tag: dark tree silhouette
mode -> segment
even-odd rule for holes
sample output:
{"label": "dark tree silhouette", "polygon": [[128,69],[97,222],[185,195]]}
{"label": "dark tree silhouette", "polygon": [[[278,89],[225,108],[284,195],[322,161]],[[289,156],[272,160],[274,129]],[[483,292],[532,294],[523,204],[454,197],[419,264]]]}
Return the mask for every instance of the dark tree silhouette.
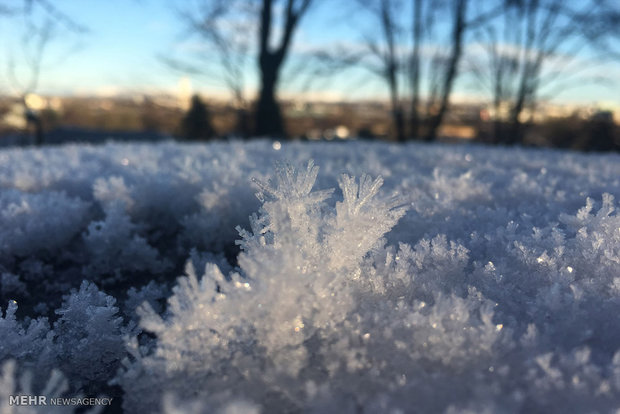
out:
{"label": "dark tree silhouette", "polygon": [[193,95],[191,101],[191,105],[188,111],[182,120],[180,133],[181,137],[190,140],[207,140],[214,137],[215,133],[210,121],[208,108],[198,95]]}
{"label": "dark tree silhouette", "polygon": [[[24,0],[23,7],[5,8],[0,8],[0,14],[6,14],[23,18],[23,31],[19,45],[22,61],[22,67],[17,68],[16,57],[13,53],[8,57],[7,76],[24,109],[24,116],[28,126],[32,126],[35,145],[41,145],[44,141],[44,133],[43,122],[38,112],[29,105],[27,98],[29,94],[35,93],[39,86],[41,72],[45,69],[44,62],[51,42],[59,35],[63,34],[82,35],[88,32],[87,28],[78,23],[47,0]],[[67,55],[75,52],[75,47],[68,50]],[[63,61],[67,56],[63,56],[58,62]]]}
{"label": "dark tree silhouette", "polygon": [[452,5],[454,14],[451,39],[451,52],[447,61],[441,87],[439,107],[436,113],[430,117],[427,133],[425,139],[427,141],[432,141],[436,139],[439,126],[442,124],[445,114],[448,108],[449,102],[457,72],[459,63],[462,56],[464,36],[466,25],[466,16],[468,0],[455,0]]}
{"label": "dark tree silhouette", "polygon": [[[484,48],[488,61],[480,62],[478,56],[470,61],[471,70],[481,84],[488,89],[492,98],[495,115],[494,141],[509,144],[517,144],[523,141],[525,131],[524,124],[526,110],[535,111],[538,102],[555,96],[565,90],[590,82],[601,82],[600,76],[588,76],[588,70],[606,60],[619,57],[617,49],[610,45],[617,44],[620,34],[620,3],[603,0],[594,0],[579,2],[572,2],[561,0],[501,0],[504,11],[500,17],[489,22],[477,34],[477,40]],[[597,52],[596,58],[580,59],[580,55],[587,49]]]}
{"label": "dark tree silhouette", "polygon": [[390,98],[392,110],[392,115],[398,141],[403,142],[405,138],[404,111],[399,99],[399,93],[398,74],[399,64],[396,51],[396,27],[393,16],[395,12],[393,7],[393,3],[389,0],[382,0],[380,6],[380,17],[382,25],[383,34],[387,47],[387,53],[383,54],[385,75],[390,91]]}
{"label": "dark tree silhouette", "polygon": [[403,30],[399,16],[403,1],[397,0],[358,0],[358,4],[372,16],[379,27],[379,35],[375,36],[370,34],[365,34],[365,45],[370,59],[359,59],[364,67],[384,80],[389,92],[389,96],[394,135],[398,142],[405,142],[405,117],[401,99],[402,88],[401,81],[402,57],[398,49],[398,44]]}
{"label": "dark tree silhouette", "polygon": [[253,0],[203,0],[179,12],[180,18],[188,30],[188,36],[197,36],[206,46],[205,50],[200,49],[190,56],[177,57],[165,56],[160,57],[172,69],[182,72],[204,77],[208,81],[222,83],[229,89],[237,118],[234,133],[242,137],[250,136],[249,104],[245,94],[246,76],[246,70],[250,56],[251,45],[253,38],[246,33],[255,31],[256,25],[257,7]]}
{"label": "dark tree silhouette", "polygon": [[274,0],[263,0],[260,15],[259,38],[259,56],[258,63],[260,74],[260,90],[256,110],[255,132],[257,136],[284,136],[285,134],[280,107],[277,100],[277,90],[280,73],[289,51],[293,35],[301,19],[308,9],[313,0],[287,0],[284,12],[283,26],[279,40],[275,49],[271,47],[272,37],[275,27],[273,12]]}
{"label": "dark tree silhouette", "polygon": [[[470,0],[451,0],[444,3],[442,8],[438,8],[437,3],[431,0],[415,0],[413,19],[413,43],[411,72],[412,94],[412,109],[410,121],[411,128],[410,135],[414,138],[419,137],[425,128],[424,138],[427,142],[437,139],[438,129],[442,124],[450,105],[450,100],[456,79],[460,73],[466,37],[469,32],[491,20],[502,12],[501,6],[476,3],[475,11],[470,12]],[[430,60],[431,65],[426,71],[430,86],[427,98],[426,112],[422,123],[419,110],[420,92],[420,64],[421,58],[420,42],[432,36],[436,18],[432,13],[451,15],[450,26],[450,36],[447,49],[443,51],[437,51]]]}
{"label": "dark tree silhouette", "polygon": [[419,136],[420,126],[420,115],[419,111],[420,99],[421,58],[421,46],[423,33],[422,12],[423,0],[414,0],[412,20],[412,32],[413,42],[410,67],[411,75],[410,74],[412,93],[411,102],[410,125],[410,137],[415,139]]}
{"label": "dark tree silhouette", "polygon": [[583,148],[583,149],[595,151],[616,151],[620,150],[620,141],[618,141],[615,133],[616,127],[613,120],[613,114],[608,111],[601,111],[593,116],[586,124],[587,132],[587,141]]}
{"label": "dark tree silhouette", "polygon": [[46,50],[52,38],[56,22],[48,17],[40,27],[32,24],[22,39],[22,50],[26,55],[27,71],[21,71],[21,75],[25,77],[25,72],[29,72],[27,81],[22,83],[19,75],[17,75],[13,56],[10,57],[8,67],[8,76],[11,81],[12,86],[16,89],[24,109],[24,114],[28,127],[32,126],[35,145],[42,145],[44,141],[44,137],[43,122],[37,111],[30,106],[26,97],[37,90],[44,56]]}
{"label": "dark tree silhouette", "polygon": [[[475,12],[469,12],[468,8],[469,0],[448,0],[444,1],[414,0],[411,5],[411,15],[403,15],[404,4],[403,0],[357,0],[357,4],[372,15],[380,30],[374,30],[372,34],[366,34],[365,41],[368,58],[359,60],[365,67],[382,78],[388,86],[395,136],[398,141],[404,141],[407,137],[415,139],[422,138],[431,142],[436,139],[438,130],[449,108],[451,95],[455,81],[459,73],[467,32],[499,13],[502,7],[478,7]],[[405,110],[403,104],[403,85],[407,79],[411,87],[410,113],[407,133],[405,122]],[[438,20],[448,24],[450,28],[450,37],[444,41],[440,37],[441,30],[436,29]],[[402,35],[410,30],[412,40],[410,50]],[[426,87],[425,108],[421,108],[423,83]]]}
{"label": "dark tree silhouette", "polygon": [[[248,131],[248,117],[244,95],[244,80],[245,62],[250,54],[250,41],[254,38],[247,33],[255,30],[258,35],[257,66],[260,82],[255,111],[254,135],[284,136],[285,132],[277,94],[282,70],[290,50],[293,37],[301,20],[307,12],[313,0],[215,0],[203,0],[197,10],[191,10],[180,13],[193,34],[198,32],[215,53],[209,52],[204,57],[207,62],[212,63],[214,55],[221,69],[214,72],[203,66],[168,58],[163,59],[172,67],[196,74],[204,74],[217,81],[223,81],[232,93],[238,114],[238,134]],[[275,16],[277,9],[276,5],[282,5],[282,16]]]}

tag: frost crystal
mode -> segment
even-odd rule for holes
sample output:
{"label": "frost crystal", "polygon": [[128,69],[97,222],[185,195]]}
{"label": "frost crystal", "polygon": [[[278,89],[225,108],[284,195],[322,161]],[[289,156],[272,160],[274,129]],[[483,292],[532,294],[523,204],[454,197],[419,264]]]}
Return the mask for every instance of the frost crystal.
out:
{"label": "frost crystal", "polygon": [[115,299],[99,291],[94,284],[84,281],[81,286],[79,291],[75,291],[66,297],[62,307],[56,312],[60,317],[54,325],[55,334],[59,336],[56,341],[58,364],[60,369],[69,376],[74,387],[83,388],[111,377],[111,373],[116,371],[124,354],[124,345],[121,339],[121,328],[122,318],[118,316],[118,308],[114,307]]}
{"label": "frost crystal", "polygon": [[113,397],[128,412],[307,412],[311,413],[440,412],[615,412],[620,405],[620,180],[619,155],[460,146],[363,143],[280,143],[253,141],[207,144],[117,144],[0,150],[0,363],[5,369],[0,381],[0,411],[18,409],[3,403],[11,392],[62,394]]}
{"label": "frost crystal", "polygon": [[[311,359],[317,342],[336,335],[355,306],[356,298],[362,288],[355,280],[364,272],[360,264],[372,247],[382,248],[381,238],[406,212],[395,200],[383,200],[377,196],[383,180],[363,176],[358,184],[354,178],[343,175],[340,182],[344,200],[331,208],[326,202],[333,190],[311,191],[319,171],[310,161],[305,171],[299,171],[290,166],[277,168],[276,184],[255,180],[261,191],[256,195],[264,202],[261,211],[251,219],[252,233],[240,229],[242,252],[239,256],[240,272],[225,277],[217,266],[208,264],[199,282],[191,262],[186,269],[186,277],[180,278],[169,301],[168,316],[162,318],[146,303],[140,312],[142,329],[155,333],[159,339],[154,354],[141,360],[141,366],[162,370],[153,377],[161,377],[163,372],[178,372],[197,376],[196,383],[207,384],[225,377],[243,377],[248,398],[274,391],[280,379],[297,377],[302,369],[318,369]],[[231,355],[234,360],[232,364],[226,362]]]}

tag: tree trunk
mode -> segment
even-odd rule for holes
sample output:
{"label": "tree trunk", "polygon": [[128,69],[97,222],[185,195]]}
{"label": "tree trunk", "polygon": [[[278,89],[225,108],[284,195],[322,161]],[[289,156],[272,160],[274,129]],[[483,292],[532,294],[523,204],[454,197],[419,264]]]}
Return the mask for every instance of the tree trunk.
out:
{"label": "tree trunk", "polygon": [[506,144],[513,145],[522,143],[523,134],[521,121],[520,118],[525,106],[526,101],[528,98],[529,90],[527,85],[529,80],[528,79],[530,73],[529,64],[525,64],[526,67],[523,71],[523,75],[521,79],[520,86],[516,102],[511,109],[508,133],[506,137]]}
{"label": "tree trunk", "polygon": [[503,127],[503,123],[501,119],[497,118],[495,118],[493,124],[493,134],[491,140],[491,144],[496,144],[503,143],[505,138],[504,135]]}
{"label": "tree trunk", "polygon": [[44,136],[43,127],[41,119],[38,116],[34,122],[35,130],[35,143],[37,146],[41,146],[44,142]]}
{"label": "tree trunk", "polygon": [[392,61],[388,69],[388,81],[390,92],[392,116],[393,120],[396,138],[398,142],[403,142],[406,140],[405,131],[404,114],[400,102],[399,103],[398,85],[395,62]]}
{"label": "tree trunk", "polygon": [[[523,134],[523,130],[520,118],[527,101],[530,100],[532,90],[530,87],[532,78],[535,76],[536,67],[536,63],[531,61],[528,54],[534,48],[537,37],[536,30],[537,20],[540,4],[537,0],[533,0],[526,4],[526,34],[525,43],[522,49],[522,64],[518,90],[515,102],[511,109],[508,131],[506,138],[506,143],[512,145],[522,143]],[[537,50],[537,61],[542,58],[542,50]]]}
{"label": "tree trunk", "polygon": [[278,75],[288,53],[293,34],[299,21],[311,4],[312,0],[303,0],[298,3],[293,0],[286,1],[284,26],[277,49],[271,51],[270,40],[272,29],[272,11],[275,0],[263,0],[260,18],[259,36],[260,40],[259,47],[259,65],[261,80],[259,97],[256,110],[255,135],[262,136],[284,137],[285,133],[280,108],[276,98]]}
{"label": "tree trunk", "polygon": [[436,139],[437,135],[437,131],[442,122],[449,105],[449,101],[458,67],[462,54],[462,47],[465,28],[465,23],[467,0],[456,0],[455,16],[455,20],[452,37],[452,51],[444,79],[441,102],[440,107],[437,114],[432,117],[429,123],[428,131],[426,137],[426,141],[432,141]]}
{"label": "tree trunk", "polygon": [[523,125],[520,119],[523,111],[523,106],[519,101],[515,106],[512,111],[507,133],[504,141],[509,145],[520,145],[523,141],[523,137],[524,133],[523,129]]}
{"label": "tree trunk", "polygon": [[236,109],[236,122],[235,133],[240,137],[247,140],[250,136],[252,131],[250,124],[250,120],[247,109],[243,107]]}
{"label": "tree trunk", "polygon": [[385,76],[390,91],[391,109],[395,136],[398,142],[405,142],[404,119],[403,111],[399,100],[399,93],[398,76],[399,64],[396,52],[395,37],[395,28],[391,8],[391,3],[387,0],[381,1],[381,19],[382,27],[387,45],[387,51],[384,57],[385,63]]}
{"label": "tree trunk", "polygon": [[393,111],[393,118],[395,126],[396,131],[396,135],[397,141],[401,143],[406,141],[405,128],[405,121],[403,111],[401,107],[397,106]]}
{"label": "tree trunk", "polygon": [[25,98],[22,98],[22,104],[24,108],[24,115],[26,122],[26,124],[29,131],[32,126],[33,130],[34,141],[34,145],[39,146],[43,144],[44,140],[44,136],[43,123],[41,118],[34,110],[30,109],[26,103]]}
{"label": "tree trunk", "polygon": [[493,105],[494,111],[494,118],[493,122],[494,126],[493,134],[491,139],[491,143],[494,144],[502,143],[504,139],[503,132],[503,121],[500,117],[500,113],[502,97],[501,78],[501,69],[498,68],[497,70],[495,82],[495,93]]}
{"label": "tree trunk", "polygon": [[260,63],[261,81],[259,97],[256,110],[256,119],[255,134],[259,136],[283,137],[285,135],[282,118],[279,105],[276,99],[276,94],[277,76],[280,65],[275,55],[270,54],[261,56]]}
{"label": "tree trunk", "polygon": [[410,130],[410,136],[413,140],[419,138],[420,132],[420,115],[418,110],[420,93],[420,48],[422,32],[421,14],[422,8],[422,0],[414,0],[413,31],[413,47],[411,67],[412,96],[411,107]]}

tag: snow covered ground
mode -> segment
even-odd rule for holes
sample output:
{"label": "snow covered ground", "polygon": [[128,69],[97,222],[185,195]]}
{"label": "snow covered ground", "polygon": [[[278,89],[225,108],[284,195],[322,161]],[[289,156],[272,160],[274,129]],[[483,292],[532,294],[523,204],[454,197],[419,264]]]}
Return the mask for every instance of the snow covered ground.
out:
{"label": "snow covered ground", "polygon": [[9,396],[19,393],[53,396],[110,396],[128,412],[335,412],[339,413],[420,412],[620,412],[620,155],[588,155],[557,151],[413,144],[401,146],[378,143],[276,143],[259,141],[197,145],[171,143],[10,149],[0,150],[0,363],[0,412],[26,408],[50,413],[50,407],[9,407]]}

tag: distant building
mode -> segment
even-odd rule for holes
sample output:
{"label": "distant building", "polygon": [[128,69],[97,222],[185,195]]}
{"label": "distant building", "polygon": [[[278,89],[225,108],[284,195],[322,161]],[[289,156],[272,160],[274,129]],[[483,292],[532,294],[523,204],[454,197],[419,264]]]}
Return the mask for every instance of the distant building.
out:
{"label": "distant building", "polygon": [[27,121],[25,115],[25,109],[22,103],[15,103],[10,105],[9,109],[4,115],[1,120],[2,123],[8,127],[21,130],[26,129],[27,125]]}

